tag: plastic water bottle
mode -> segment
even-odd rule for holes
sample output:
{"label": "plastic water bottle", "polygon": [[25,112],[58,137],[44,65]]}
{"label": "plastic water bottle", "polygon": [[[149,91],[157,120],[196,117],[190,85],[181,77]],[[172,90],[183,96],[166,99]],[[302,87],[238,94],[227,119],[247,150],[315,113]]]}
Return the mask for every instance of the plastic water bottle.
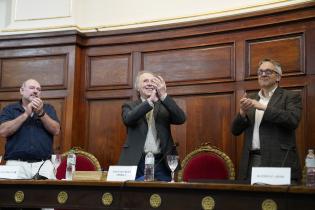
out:
{"label": "plastic water bottle", "polygon": [[313,149],[309,149],[305,160],[306,172],[306,186],[311,187],[315,187],[315,158],[314,151]]}
{"label": "plastic water bottle", "polygon": [[145,157],[145,161],[144,174],[144,181],[154,181],[154,156],[152,152],[148,152]]}
{"label": "plastic water bottle", "polygon": [[74,171],[75,171],[76,159],[76,155],[74,153],[70,153],[69,155],[68,153],[67,160],[66,175],[66,180],[72,180]]}

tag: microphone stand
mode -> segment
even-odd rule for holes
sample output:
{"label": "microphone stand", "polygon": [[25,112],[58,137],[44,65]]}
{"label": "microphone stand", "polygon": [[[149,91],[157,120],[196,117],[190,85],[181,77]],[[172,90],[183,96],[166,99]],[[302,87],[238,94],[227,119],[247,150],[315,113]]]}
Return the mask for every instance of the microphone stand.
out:
{"label": "microphone stand", "polygon": [[32,178],[32,179],[37,180],[43,180],[48,179],[48,178],[39,174],[41,168],[44,164],[46,161],[47,160],[43,161],[43,162],[40,166],[37,172]]}

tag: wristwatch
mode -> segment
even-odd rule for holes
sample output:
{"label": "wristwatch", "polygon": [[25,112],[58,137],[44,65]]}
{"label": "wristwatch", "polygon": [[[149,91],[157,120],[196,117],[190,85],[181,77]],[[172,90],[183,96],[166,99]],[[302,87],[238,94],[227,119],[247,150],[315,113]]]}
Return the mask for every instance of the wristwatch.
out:
{"label": "wristwatch", "polygon": [[40,118],[43,117],[46,113],[44,110],[41,114],[38,114],[39,119]]}

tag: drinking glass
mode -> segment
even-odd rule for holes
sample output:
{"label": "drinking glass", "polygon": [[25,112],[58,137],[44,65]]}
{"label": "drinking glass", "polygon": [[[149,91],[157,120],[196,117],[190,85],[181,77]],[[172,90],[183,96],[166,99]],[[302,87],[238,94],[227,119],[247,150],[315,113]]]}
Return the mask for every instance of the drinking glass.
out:
{"label": "drinking glass", "polygon": [[179,159],[178,155],[169,155],[167,156],[167,160],[170,170],[171,170],[171,174],[172,178],[171,182],[175,182],[174,180],[174,176],[175,170],[177,167],[178,163],[178,159]]}
{"label": "drinking glass", "polygon": [[59,166],[61,163],[61,155],[59,154],[52,154],[51,157],[51,161],[54,167],[54,173],[56,177],[57,170]]}

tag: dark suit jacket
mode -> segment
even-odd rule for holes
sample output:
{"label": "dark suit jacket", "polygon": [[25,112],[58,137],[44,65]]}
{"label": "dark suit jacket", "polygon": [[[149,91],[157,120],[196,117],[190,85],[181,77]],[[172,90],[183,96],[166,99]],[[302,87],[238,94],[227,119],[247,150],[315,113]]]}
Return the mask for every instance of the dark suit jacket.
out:
{"label": "dark suit jacket", "polygon": [[[259,128],[260,146],[262,157],[262,167],[291,167],[291,179],[300,179],[301,175],[301,171],[299,162],[299,158],[296,149],[296,145],[295,130],[298,126],[300,120],[302,107],[301,98],[299,94],[295,92],[283,89],[278,87],[275,91],[270,100],[265,111]],[[247,179],[247,174],[249,158],[249,150],[251,149],[252,143],[253,130],[255,121],[255,109],[251,109],[247,114],[246,118],[241,117],[238,113],[232,124],[232,133],[235,135],[239,135],[245,130],[245,139],[239,171],[239,179]],[[248,97],[258,100],[260,99],[257,93]]]}
{"label": "dark suit jacket", "polygon": [[[125,143],[123,146],[119,162],[118,164],[123,165],[138,165],[141,157],[144,151],[144,146],[146,139],[148,128],[146,117],[146,113],[153,109],[147,101],[143,102],[140,100],[125,103],[122,107],[122,117],[123,121],[127,128],[127,138]],[[169,153],[178,151],[172,151],[174,143],[171,135],[171,131],[170,124],[183,124],[186,118],[184,113],[170,96],[168,96],[162,101],[158,101],[154,106],[154,114],[155,124],[157,132],[157,136],[160,140],[161,146],[161,153],[164,155],[171,154]]]}

